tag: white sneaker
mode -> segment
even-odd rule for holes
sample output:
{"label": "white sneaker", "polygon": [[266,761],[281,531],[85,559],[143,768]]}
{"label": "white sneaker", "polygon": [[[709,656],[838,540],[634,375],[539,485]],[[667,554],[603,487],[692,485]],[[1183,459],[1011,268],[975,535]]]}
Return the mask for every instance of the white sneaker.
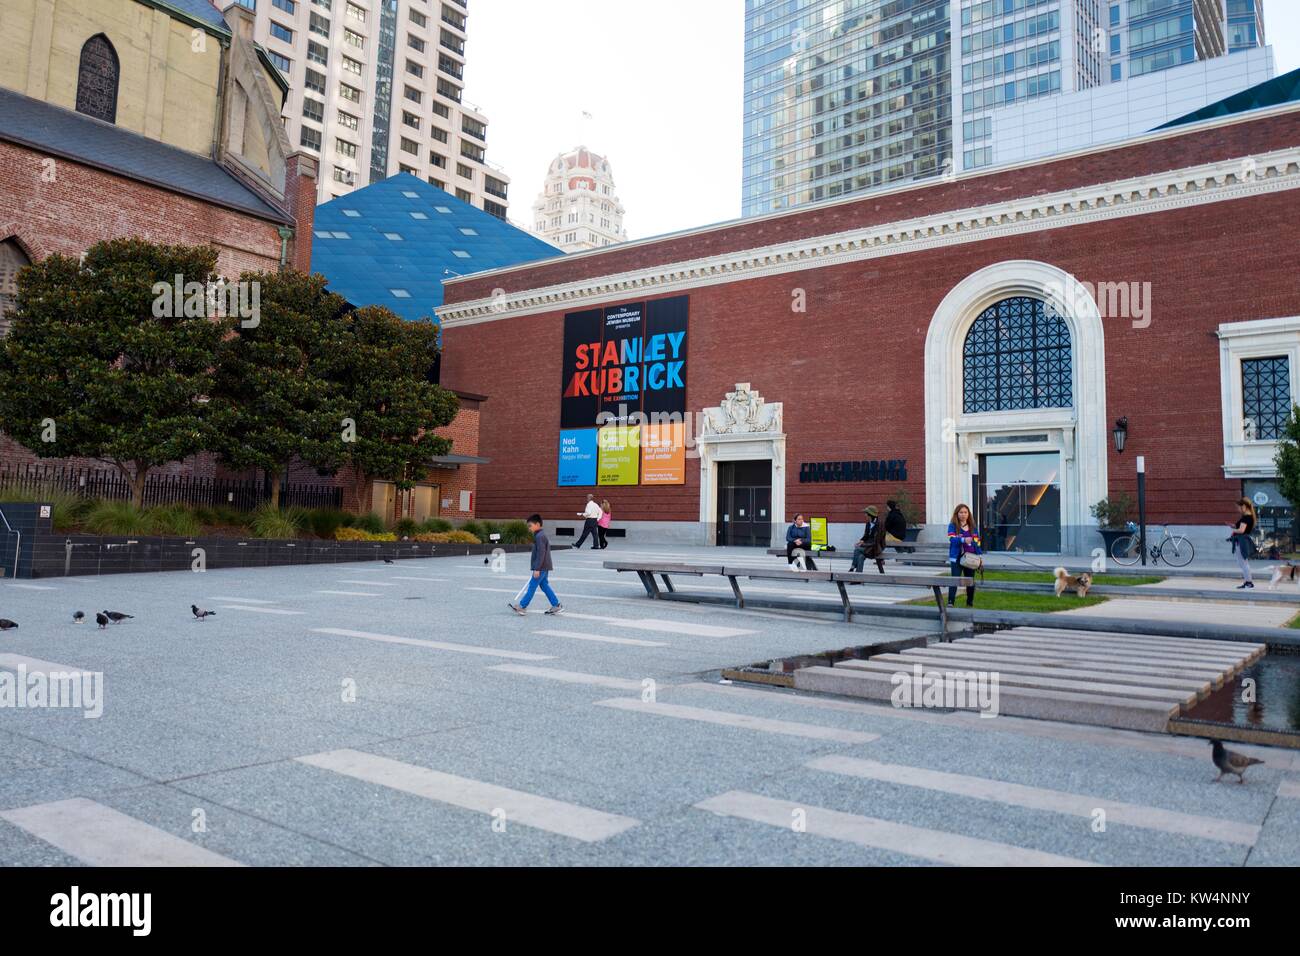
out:
{"label": "white sneaker", "polygon": [[508,605],[512,611],[521,616],[526,616],[527,610],[516,605],[512,601]]}
{"label": "white sneaker", "polygon": [[564,609],[562,605],[557,605],[552,607],[545,611],[545,615],[557,615],[563,612]]}

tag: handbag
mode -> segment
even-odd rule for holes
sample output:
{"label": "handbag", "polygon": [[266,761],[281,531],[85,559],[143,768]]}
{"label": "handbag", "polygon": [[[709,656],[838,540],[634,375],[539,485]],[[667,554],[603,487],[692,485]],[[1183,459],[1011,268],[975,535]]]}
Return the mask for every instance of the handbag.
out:
{"label": "handbag", "polygon": [[961,567],[973,570],[982,570],[983,566],[983,557],[973,552],[963,552],[958,560]]}

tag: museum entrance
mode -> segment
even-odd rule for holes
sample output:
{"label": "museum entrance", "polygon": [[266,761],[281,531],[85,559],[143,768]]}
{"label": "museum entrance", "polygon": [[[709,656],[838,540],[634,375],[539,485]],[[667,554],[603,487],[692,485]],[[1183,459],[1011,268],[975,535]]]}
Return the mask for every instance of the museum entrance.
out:
{"label": "museum entrance", "polygon": [[985,551],[1012,551],[1046,553],[1059,553],[1061,549],[1061,515],[1060,454],[1056,452],[981,455],[979,487],[978,520]]}
{"label": "museum entrance", "polygon": [[717,493],[716,544],[720,546],[769,547],[772,533],[772,462],[768,460],[756,461],[722,461],[717,463]]}

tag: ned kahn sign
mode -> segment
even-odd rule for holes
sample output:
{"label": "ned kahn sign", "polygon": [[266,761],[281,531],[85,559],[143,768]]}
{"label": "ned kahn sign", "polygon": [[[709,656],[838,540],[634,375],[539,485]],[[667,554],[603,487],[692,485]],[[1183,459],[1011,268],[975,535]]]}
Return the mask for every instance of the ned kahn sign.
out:
{"label": "ned kahn sign", "polygon": [[893,482],[902,482],[907,480],[906,459],[891,459],[885,460],[840,461],[801,464],[799,478],[800,483],[843,482],[855,483],[888,481]]}

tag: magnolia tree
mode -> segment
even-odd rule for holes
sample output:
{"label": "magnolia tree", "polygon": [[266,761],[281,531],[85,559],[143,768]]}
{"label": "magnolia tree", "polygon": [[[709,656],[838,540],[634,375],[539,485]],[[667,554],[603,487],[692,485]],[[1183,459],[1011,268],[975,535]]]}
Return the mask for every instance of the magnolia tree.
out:
{"label": "magnolia tree", "polygon": [[148,473],[158,466],[193,455],[211,446],[205,403],[212,384],[218,345],[228,328],[224,322],[210,320],[201,309],[174,307],[177,296],[160,297],[155,286],[207,288],[215,279],[216,249],[158,245],[131,239],[117,239],[92,246],[82,259],[56,254],[26,268],[19,274],[16,307],[0,355],[0,429],[41,458],[81,457],[101,460],[117,468],[131,483],[134,503],[141,506]]}
{"label": "magnolia tree", "polygon": [[132,484],[134,504],[141,506],[150,470],[207,451],[231,467],[264,471],[276,505],[290,464],[299,461],[330,472],[349,464],[360,481],[387,480],[405,488],[426,477],[434,456],[448,453],[451,442],[433,433],[453,420],[459,408],[456,396],[429,381],[438,355],[438,329],[429,319],[409,323],[383,307],[354,308],[327,289],[324,278],[293,272],[245,274],[237,284],[254,309],[223,309],[214,249],[162,246],[136,240],[114,240],[93,246],[82,260],[56,255],[23,270],[10,333],[0,348],[0,429],[42,458],[86,457],[113,464]]}

